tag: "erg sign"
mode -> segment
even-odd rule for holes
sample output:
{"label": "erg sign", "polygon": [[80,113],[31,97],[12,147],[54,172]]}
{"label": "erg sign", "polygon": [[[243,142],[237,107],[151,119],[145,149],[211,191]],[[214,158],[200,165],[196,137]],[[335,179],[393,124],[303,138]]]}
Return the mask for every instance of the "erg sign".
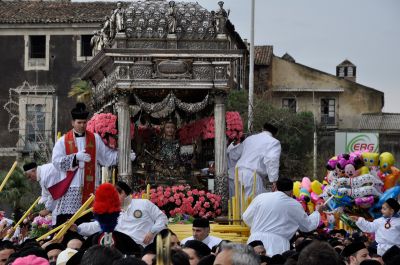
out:
{"label": "erg sign", "polygon": [[379,153],[379,133],[365,133],[343,132],[335,132],[335,154],[345,153],[349,153],[357,151],[366,151]]}

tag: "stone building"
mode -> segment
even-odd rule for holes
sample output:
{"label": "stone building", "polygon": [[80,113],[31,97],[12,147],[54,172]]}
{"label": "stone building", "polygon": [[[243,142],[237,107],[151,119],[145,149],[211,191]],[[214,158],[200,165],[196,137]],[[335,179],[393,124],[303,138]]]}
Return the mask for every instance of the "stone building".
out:
{"label": "stone building", "polygon": [[[313,112],[319,125],[325,129],[332,130],[336,130],[357,129],[361,118],[361,114],[368,113],[380,113],[384,105],[384,93],[378,90],[360,84],[356,82],[356,66],[347,60],[338,65],[336,70],[337,76],[297,63],[288,53],[281,57],[273,55],[271,46],[261,46],[256,47],[255,72],[255,91],[264,92],[268,93],[271,103],[277,107],[288,108],[294,112],[305,111]],[[266,57],[265,54],[271,54]]]}
{"label": "stone building", "polygon": [[[0,1],[0,71],[2,75],[0,82],[0,91],[3,96],[0,99],[0,151],[0,159],[10,164],[13,159],[22,155],[32,156],[35,152],[40,154],[41,158],[46,159],[54,143],[57,132],[66,132],[70,127],[70,116],[69,111],[76,99],[68,97],[72,79],[78,77],[78,73],[88,61],[93,58],[90,42],[94,32],[100,30],[105,22],[106,16],[110,16],[116,8],[116,2],[72,2],[63,0],[57,1]],[[244,87],[245,73],[245,57],[229,68],[230,84],[232,88],[239,89]],[[239,35],[235,31],[234,26],[228,21],[227,26],[229,47],[245,51],[245,46]],[[157,33],[158,29],[143,25],[143,30],[148,35],[150,31]],[[140,1],[144,3],[148,2],[169,3],[165,0],[155,1]],[[200,30],[202,25],[193,25],[196,29]],[[126,7],[131,3],[125,2],[122,7]]]}

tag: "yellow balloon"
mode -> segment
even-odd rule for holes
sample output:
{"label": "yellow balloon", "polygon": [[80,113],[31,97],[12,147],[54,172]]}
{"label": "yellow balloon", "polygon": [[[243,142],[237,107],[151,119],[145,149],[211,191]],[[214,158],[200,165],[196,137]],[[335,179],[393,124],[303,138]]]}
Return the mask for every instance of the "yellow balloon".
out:
{"label": "yellow balloon", "polygon": [[374,166],[378,166],[379,160],[379,154],[377,153],[369,152],[365,152],[361,154],[361,156],[363,160],[365,166],[370,167]]}
{"label": "yellow balloon", "polygon": [[382,172],[386,172],[389,171],[394,164],[395,160],[394,156],[391,153],[387,152],[383,152],[385,153],[381,153],[379,157],[379,163],[380,169]]}
{"label": "yellow balloon", "polygon": [[310,214],[313,213],[315,208],[314,203],[312,203],[311,201],[307,203],[307,208]]}
{"label": "yellow balloon", "polygon": [[364,166],[359,169],[360,171],[360,175],[368,174],[370,172],[368,167]]}
{"label": "yellow balloon", "polygon": [[314,193],[318,195],[322,194],[323,190],[322,192],[322,185],[318,180],[314,180],[311,184],[311,189]]}
{"label": "yellow balloon", "polygon": [[297,181],[296,180],[293,184],[293,195],[298,198],[300,195],[301,182]]}

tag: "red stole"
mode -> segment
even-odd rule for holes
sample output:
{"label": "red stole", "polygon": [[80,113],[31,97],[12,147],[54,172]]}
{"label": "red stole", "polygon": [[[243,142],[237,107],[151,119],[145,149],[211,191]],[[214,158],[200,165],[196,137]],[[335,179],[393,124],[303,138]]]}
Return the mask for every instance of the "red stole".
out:
{"label": "red stole", "polygon": [[[82,193],[82,204],[88,199],[91,193],[94,193],[95,185],[95,177],[96,155],[96,146],[95,137],[93,133],[86,131],[86,142],[85,151],[89,154],[91,158],[91,162],[85,162],[84,177],[84,183]],[[77,171],[77,169],[73,170],[66,171],[66,178],[60,182],[54,185],[48,189],[52,196],[55,201],[64,195],[68,189]],[[65,134],[64,140],[65,144],[66,155],[76,154],[78,151],[74,137],[73,131],[72,130]]]}

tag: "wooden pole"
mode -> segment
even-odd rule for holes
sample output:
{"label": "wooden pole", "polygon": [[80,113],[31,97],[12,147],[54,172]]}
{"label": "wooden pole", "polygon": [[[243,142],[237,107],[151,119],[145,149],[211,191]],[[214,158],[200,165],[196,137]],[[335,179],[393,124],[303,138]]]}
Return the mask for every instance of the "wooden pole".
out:
{"label": "wooden pole", "polygon": [[66,232],[70,227],[71,225],[75,223],[75,222],[81,215],[86,209],[93,201],[95,197],[95,196],[93,193],[88,199],[73,216],[66,222],[64,227],[58,232],[54,238],[57,239],[61,238]]}
{"label": "wooden pole", "polygon": [[17,165],[17,161],[15,161],[11,168],[2,182],[0,186],[0,192],[1,192],[8,180],[15,169]]}
{"label": "wooden pole", "polygon": [[33,209],[37,203],[38,203],[41,197],[39,196],[33,203],[30,207],[20,219],[15,225],[13,228],[15,230],[20,224],[29,214]]}

